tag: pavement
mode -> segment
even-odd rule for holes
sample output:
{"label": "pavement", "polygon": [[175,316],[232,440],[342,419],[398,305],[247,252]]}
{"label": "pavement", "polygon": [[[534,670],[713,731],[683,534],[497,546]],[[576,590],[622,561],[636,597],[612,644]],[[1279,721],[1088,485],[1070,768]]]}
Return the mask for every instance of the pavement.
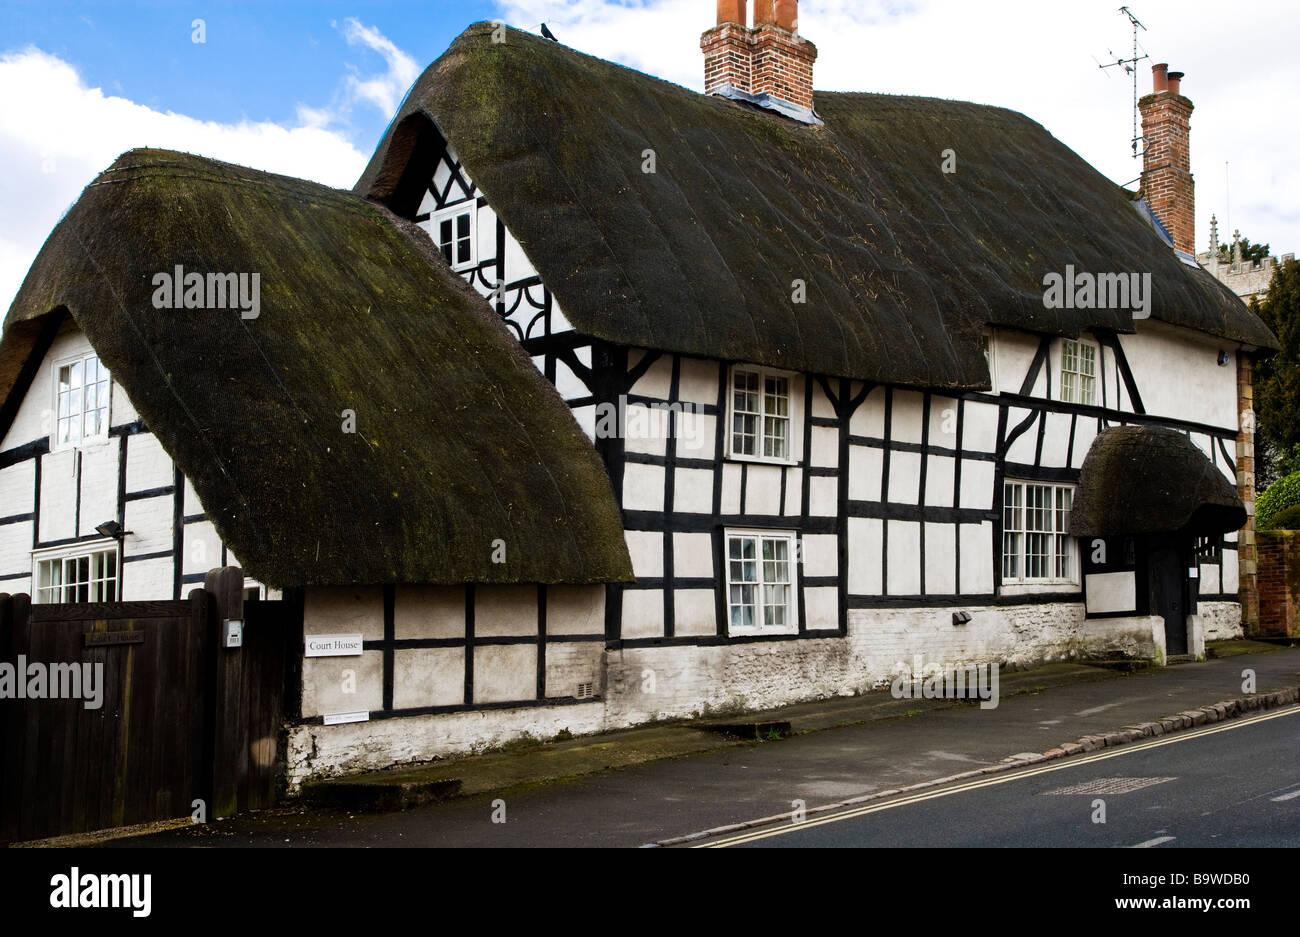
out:
{"label": "pavement", "polygon": [[[1134,672],[1103,665],[1065,662],[1001,675],[1000,703],[994,710],[955,700],[893,699],[888,690],[789,706],[727,721],[669,723],[587,737],[516,745],[496,752],[320,783],[305,792],[303,802],[210,823],[125,831],[114,839],[63,837],[58,845],[152,846],[341,845],[476,846],[625,846],[669,844],[752,824],[804,802],[809,812],[968,775],[1007,770],[1044,758],[1063,758],[1285,704],[1300,696],[1300,648],[1248,641],[1215,642],[1208,661]],[[1244,671],[1254,672],[1254,694],[1245,683]]]}

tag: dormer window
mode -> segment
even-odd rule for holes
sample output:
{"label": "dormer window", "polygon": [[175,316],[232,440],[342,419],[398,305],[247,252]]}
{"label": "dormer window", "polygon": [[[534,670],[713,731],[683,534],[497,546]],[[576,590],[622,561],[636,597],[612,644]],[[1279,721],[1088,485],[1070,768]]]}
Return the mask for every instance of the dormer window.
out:
{"label": "dormer window", "polygon": [[75,447],[86,441],[107,438],[109,426],[110,392],[111,386],[110,373],[92,353],[56,362],[54,368],[54,411],[51,449],[55,450]]}
{"label": "dormer window", "polygon": [[431,234],[443,256],[454,271],[460,272],[474,268],[476,260],[474,221],[476,211],[475,202],[471,202],[436,213],[431,217],[430,226]]}

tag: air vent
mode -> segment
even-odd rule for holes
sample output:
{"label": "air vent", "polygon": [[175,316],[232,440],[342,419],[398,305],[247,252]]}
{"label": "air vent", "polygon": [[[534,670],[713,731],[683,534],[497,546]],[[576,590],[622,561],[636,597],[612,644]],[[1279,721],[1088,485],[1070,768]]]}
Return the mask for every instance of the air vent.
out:
{"label": "air vent", "polygon": [[594,696],[594,682],[585,682],[577,684],[577,691],[575,695],[577,699],[587,699]]}

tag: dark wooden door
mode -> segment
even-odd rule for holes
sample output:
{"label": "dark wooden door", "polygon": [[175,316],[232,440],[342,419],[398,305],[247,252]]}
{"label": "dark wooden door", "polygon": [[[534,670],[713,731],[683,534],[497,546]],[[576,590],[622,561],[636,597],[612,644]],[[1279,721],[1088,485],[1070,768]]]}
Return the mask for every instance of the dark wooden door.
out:
{"label": "dark wooden door", "polygon": [[1187,617],[1188,611],[1186,570],[1188,561],[1183,544],[1173,539],[1161,539],[1152,544],[1149,559],[1152,614],[1158,615],[1164,619],[1167,655],[1188,654]]}

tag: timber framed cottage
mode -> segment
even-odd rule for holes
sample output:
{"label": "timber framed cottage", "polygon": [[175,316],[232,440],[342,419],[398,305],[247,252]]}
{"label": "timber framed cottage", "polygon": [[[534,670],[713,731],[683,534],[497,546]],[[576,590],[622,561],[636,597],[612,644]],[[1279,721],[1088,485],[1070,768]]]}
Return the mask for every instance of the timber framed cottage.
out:
{"label": "timber framed cottage", "polygon": [[[1202,656],[1206,638],[1240,633],[1253,612],[1249,525],[1253,480],[1249,411],[1251,360],[1278,347],[1267,327],[1190,257],[1189,102],[1162,66],[1143,105],[1148,157],[1140,194],[1113,185],[1031,119],[1000,108],[927,98],[812,91],[816,48],[799,34],[795,0],[759,0],[750,24],[745,0],[718,0],[718,25],[704,33],[705,95],[495,24],[471,25],[416,82],[351,195],[177,154],[133,151],[93,184],[48,242],[9,315],[0,354],[5,404],[0,411],[0,590],[53,590],[52,556],[67,587],[172,595],[232,549],[251,577],[298,598],[304,634],[362,633],[361,658],[307,658],[288,732],[289,781],[476,749],[525,734],[544,736],[864,692],[923,662],[1019,665],[1093,655]],[[136,309],[149,275],[178,266],[261,272],[261,316],[251,321]],[[262,203],[261,223],[226,229],[217,205]],[[109,541],[91,534],[103,514],[135,533]],[[168,222],[109,237],[143,210]],[[202,532],[213,540],[204,560],[191,560],[185,544]],[[357,436],[338,434],[341,411],[355,411]]]}

